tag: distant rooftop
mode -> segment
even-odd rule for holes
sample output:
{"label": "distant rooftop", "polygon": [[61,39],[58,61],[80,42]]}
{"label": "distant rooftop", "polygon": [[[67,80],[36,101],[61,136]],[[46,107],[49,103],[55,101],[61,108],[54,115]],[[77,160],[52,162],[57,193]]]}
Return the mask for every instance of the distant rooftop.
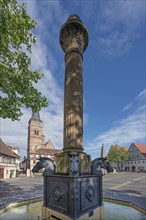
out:
{"label": "distant rooftop", "polygon": [[146,155],[146,144],[134,143],[131,144],[133,145],[134,144],[140,151],[142,153]]}
{"label": "distant rooftop", "polygon": [[125,149],[123,150],[128,151],[129,147],[121,146],[120,146],[116,144],[114,146],[114,144],[110,147],[115,147]]}
{"label": "distant rooftop", "polygon": [[0,137],[0,154],[8,156],[8,157],[19,158],[19,154],[18,156],[12,149],[12,147],[7,146],[2,140]]}

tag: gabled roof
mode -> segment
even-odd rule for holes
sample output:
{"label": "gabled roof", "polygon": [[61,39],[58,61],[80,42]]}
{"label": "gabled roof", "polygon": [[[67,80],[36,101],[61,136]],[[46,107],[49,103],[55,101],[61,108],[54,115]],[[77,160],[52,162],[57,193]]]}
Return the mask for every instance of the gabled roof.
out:
{"label": "gabled roof", "polygon": [[130,147],[133,145],[136,145],[134,146],[138,148],[138,149],[142,154],[146,154],[146,144],[132,143]]}
{"label": "gabled roof", "polygon": [[0,139],[0,154],[4,154],[3,155],[15,158],[19,158],[19,156],[15,153],[14,153],[12,149],[3,142],[1,138]]}
{"label": "gabled roof", "polygon": [[45,143],[45,144],[44,148],[47,149],[54,149],[55,151],[55,148],[50,139],[49,140],[49,141]]}
{"label": "gabled roof", "polygon": [[19,158],[20,158],[20,154],[19,156],[15,151],[16,150],[18,150],[19,153],[19,147],[16,147],[8,146],[9,148],[13,153],[15,155]]}

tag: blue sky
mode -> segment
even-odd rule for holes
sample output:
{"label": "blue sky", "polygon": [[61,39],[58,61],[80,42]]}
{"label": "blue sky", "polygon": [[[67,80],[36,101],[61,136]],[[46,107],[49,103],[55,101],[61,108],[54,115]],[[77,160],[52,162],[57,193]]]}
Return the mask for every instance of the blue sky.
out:
{"label": "blue sky", "polygon": [[[132,142],[145,143],[145,102],[146,98],[145,73],[145,1],[132,0],[116,1],[84,1],[86,0],[79,1],[75,0],[69,1],[46,0],[46,1],[31,0],[27,2],[27,10],[31,17],[37,21],[37,25],[34,32],[36,36],[37,42],[33,47],[31,56],[32,60],[31,69],[39,68],[44,75],[36,86],[48,99],[49,106],[40,112],[41,118],[43,121],[46,140],[51,139],[56,148],[62,148],[63,144],[63,116],[64,82],[64,53],[59,44],[59,36],[60,28],[67,19],[70,14],[78,14],[88,30],[89,38],[89,44],[87,49],[84,54],[83,67],[83,86],[84,94],[83,98],[84,108],[84,132],[83,139],[85,152],[91,154],[92,158],[100,156],[100,151],[102,143],[104,143],[106,155],[112,143],[129,147]],[[31,109],[23,109],[24,114],[21,121],[13,122],[7,119],[2,120],[1,135],[4,142],[13,146],[19,146],[21,156],[26,155],[27,147],[27,133],[28,121],[31,116]]]}

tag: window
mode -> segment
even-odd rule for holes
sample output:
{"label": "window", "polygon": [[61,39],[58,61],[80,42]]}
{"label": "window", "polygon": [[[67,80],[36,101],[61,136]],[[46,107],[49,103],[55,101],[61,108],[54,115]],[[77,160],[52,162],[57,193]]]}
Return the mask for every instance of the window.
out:
{"label": "window", "polygon": [[39,135],[39,131],[35,130],[34,133],[35,135]]}

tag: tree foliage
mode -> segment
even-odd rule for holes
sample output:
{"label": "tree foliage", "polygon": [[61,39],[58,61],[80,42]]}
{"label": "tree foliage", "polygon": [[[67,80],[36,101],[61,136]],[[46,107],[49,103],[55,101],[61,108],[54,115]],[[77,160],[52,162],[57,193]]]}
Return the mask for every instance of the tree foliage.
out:
{"label": "tree foliage", "polygon": [[118,163],[126,161],[129,159],[129,152],[125,150],[125,149],[115,145],[116,146],[111,146],[110,150],[107,157],[110,162],[116,162]]}
{"label": "tree foliage", "polygon": [[23,106],[24,107],[30,107],[34,111],[39,111],[42,107],[46,107],[48,104],[46,98],[35,88],[34,84],[38,82],[41,77],[39,70],[32,71],[30,68],[31,62],[31,58],[27,55],[32,52],[31,47],[36,41],[35,37],[31,31],[36,27],[36,22],[30,18],[26,11],[26,7],[25,4],[18,4],[16,0],[0,0],[0,88],[1,92],[0,103],[0,116],[3,118],[10,118],[13,120],[18,120],[22,114],[21,110]]}

